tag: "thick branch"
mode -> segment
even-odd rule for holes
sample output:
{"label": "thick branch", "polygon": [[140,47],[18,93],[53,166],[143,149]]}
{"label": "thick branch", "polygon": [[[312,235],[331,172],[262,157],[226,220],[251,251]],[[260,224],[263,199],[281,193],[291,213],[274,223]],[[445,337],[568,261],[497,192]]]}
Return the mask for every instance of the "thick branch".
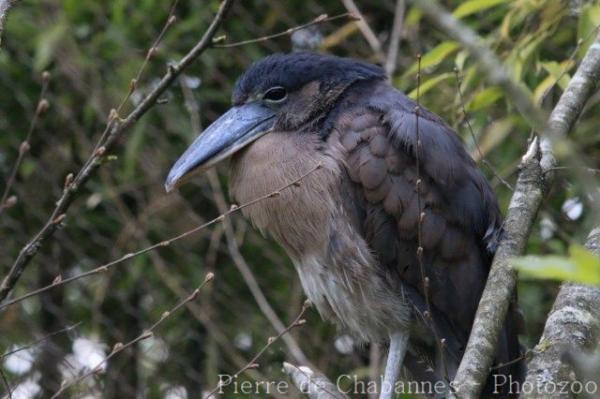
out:
{"label": "thick branch", "polygon": [[152,91],[125,119],[120,120],[117,114],[112,116],[107,127],[108,136],[102,138],[98,146],[88,160],[75,177],[71,176],[66,179],[63,193],[51,215],[42,229],[23,247],[9,272],[5,277],[0,285],[0,301],[4,300],[12,289],[29,263],[37,253],[41,245],[54,234],[57,229],[65,219],[67,211],[79,192],[79,188],[88,180],[101,164],[102,159],[112,148],[123,134],[133,127],[142,116],[155,105],[159,98],[184,70],[210,46],[214,35],[224,19],[227,12],[234,0],[224,0],[213,20],[200,40],[177,64],[170,65],[166,73]]}
{"label": "thick branch", "polygon": [[283,364],[284,370],[299,390],[307,395],[309,399],[347,399],[346,395],[340,391],[338,387],[334,384],[325,376],[322,373],[313,371],[310,367],[302,366],[298,367],[289,363],[285,362]]}
{"label": "thick branch", "polygon": [[600,75],[600,34],[596,39],[546,123],[543,112],[535,106],[524,89],[513,82],[502,63],[474,32],[460,22],[433,0],[415,2],[439,28],[454,38],[470,51],[491,83],[501,86],[522,114],[541,135],[541,144],[533,143],[524,158],[516,189],[511,200],[505,223],[506,233],[498,248],[476,316],[469,342],[454,382],[454,386],[459,397],[472,398],[478,397],[489,373],[499,336],[516,283],[516,275],[510,264],[510,259],[522,253],[541,202],[542,196],[549,186],[552,177],[549,171],[555,163],[551,144],[565,137],[576,121],[586,101],[592,93]]}
{"label": "thick branch", "polygon": [[1,46],[2,35],[4,28],[4,24],[9,10],[16,2],[16,0],[0,0],[0,44]]}
{"label": "thick branch", "polygon": [[[526,384],[531,387],[523,397],[528,398],[567,398],[576,397],[572,389],[565,389],[562,393],[558,390],[552,388],[562,384],[571,383],[577,380],[585,386],[586,381],[577,378],[572,366],[563,360],[563,355],[567,353],[572,354],[585,351],[589,352],[594,350],[600,338],[600,288],[570,283],[563,284],[548,318],[540,341],[533,351],[533,356],[528,365]],[[586,247],[600,257],[600,227],[596,227],[590,234],[586,243]]]}

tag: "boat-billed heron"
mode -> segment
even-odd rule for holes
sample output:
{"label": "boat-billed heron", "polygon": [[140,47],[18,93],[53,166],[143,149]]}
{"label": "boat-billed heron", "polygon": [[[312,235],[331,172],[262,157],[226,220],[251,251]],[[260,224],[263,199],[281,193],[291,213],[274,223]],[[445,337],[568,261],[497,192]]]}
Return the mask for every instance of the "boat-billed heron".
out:
{"label": "boat-billed heron", "polygon": [[[165,183],[168,191],[227,157],[231,157],[230,192],[238,203],[245,203],[289,183],[318,164],[323,165],[294,188],[242,210],[258,229],[268,232],[283,246],[295,265],[305,292],[324,319],[331,319],[362,342],[390,344],[380,398],[391,398],[402,363],[415,380],[451,382],[464,350],[497,243],[502,231],[502,217],[492,189],[465,149],[456,133],[438,116],[422,108],[388,83],[381,67],[347,58],[311,53],[271,55],[251,65],[236,83],[232,97],[233,107],[200,134],[172,168]],[[511,307],[498,348],[496,362],[512,364],[495,371],[517,380],[520,368],[516,313]]]}

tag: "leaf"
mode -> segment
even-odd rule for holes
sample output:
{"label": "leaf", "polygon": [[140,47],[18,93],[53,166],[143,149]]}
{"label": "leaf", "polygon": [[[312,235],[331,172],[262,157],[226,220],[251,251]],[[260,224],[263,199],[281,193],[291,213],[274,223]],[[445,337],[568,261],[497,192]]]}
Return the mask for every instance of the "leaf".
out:
{"label": "leaf", "polygon": [[[446,41],[439,44],[431,50],[421,57],[421,70],[438,65],[440,63],[447,57],[459,48],[458,43],[453,41]],[[416,74],[418,67],[418,62],[416,62],[404,73],[403,78],[412,75]]]}
{"label": "leaf", "polygon": [[556,84],[564,90],[568,84],[570,76],[567,72],[573,67],[574,63],[570,60],[566,60],[560,64],[554,61],[548,62],[541,62],[540,64],[545,71],[549,73],[549,74],[534,90],[533,98],[536,103],[540,103],[545,93]]}
{"label": "leaf", "polygon": [[457,18],[461,18],[475,13],[481,11],[491,8],[500,4],[507,3],[507,0],[470,0],[463,3],[454,10],[453,15]]}
{"label": "leaf", "polygon": [[468,111],[474,111],[479,110],[488,106],[494,103],[504,95],[504,94],[501,88],[497,86],[491,86],[493,87],[488,87],[481,91],[476,94],[472,100],[468,103],[466,107]]}
{"label": "leaf", "polygon": [[578,33],[577,31],[578,40],[584,40],[578,51],[578,57],[581,58],[586,54],[590,46],[593,42],[595,38],[594,30],[600,25],[600,4],[592,2],[583,7],[578,22]]}
{"label": "leaf", "polygon": [[[510,116],[505,118],[499,119],[490,124],[482,136],[479,142],[479,147],[484,157],[491,151],[505,140],[512,130],[516,122],[515,117]],[[475,150],[472,154],[472,156],[478,163],[481,157],[479,151]]]}
{"label": "leaf", "polygon": [[54,58],[56,49],[67,33],[67,21],[61,20],[47,31],[41,33],[39,36],[36,48],[33,64],[35,71],[40,72],[48,67]]}
{"label": "leaf", "polygon": [[[430,90],[435,87],[441,82],[454,77],[454,73],[443,73],[427,80],[420,85],[419,92],[420,96],[422,96]],[[407,95],[411,98],[417,100],[417,90],[416,88]]]}
{"label": "leaf", "polygon": [[412,27],[417,25],[422,18],[422,12],[419,7],[414,6],[409,9],[409,10],[405,19],[405,26],[408,27]]}
{"label": "leaf", "polygon": [[565,281],[570,281],[593,285],[600,285],[600,258],[596,256],[583,247],[578,245],[572,245],[569,249],[569,256],[526,256],[513,259],[512,264],[527,277]]}

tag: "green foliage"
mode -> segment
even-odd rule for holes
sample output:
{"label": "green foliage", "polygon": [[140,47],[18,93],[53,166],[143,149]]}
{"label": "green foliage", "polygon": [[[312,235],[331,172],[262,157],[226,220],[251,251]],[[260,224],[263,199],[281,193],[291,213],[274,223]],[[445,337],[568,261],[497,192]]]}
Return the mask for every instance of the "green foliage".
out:
{"label": "green foliage", "polygon": [[[44,224],[62,189],[65,176],[78,170],[91,153],[110,112],[121,103],[167,17],[171,3],[159,0],[21,0],[11,11],[4,30],[0,60],[0,182],[7,181],[37,105],[43,69],[52,74],[47,95],[51,107],[32,135],[31,148],[19,169],[12,193],[18,197],[17,204],[0,215],[0,271],[4,274],[28,239]],[[139,387],[138,397],[164,398],[168,389],[183,385],[191,398],[216,385],[218,373],[233,373],[257,352],[274,332],[231,259],[221,228],[216,226],[103,273],[29,300],[0,315],[0,351],[29,343],[68,324],[80,322],[75,334],[51,340],[55,364],[36,365],[31,375],[44,377],[73,352],[73,337],[94,338],[109,348],[140,333],[201,281],[209,270],[216,273],[215,281],[203,291],[195,310],[185,308],[155,333],[165,344],[166,358],[155,359],[144,346],[81,387],[77,394],[114,386],[116,376]],[[165,94],[166,103],[155,106],[122,140],[73,204],[63,227],[24,274],[15,295],[20,295],[65,276],[81,273],[126,254],[180,234],[219,214],[207,178],[199,178],[176,194],[165,195],[162,183],[171,164],[200,130],[228,108],[234,79],[253,61],[270,53],[291,50],[287,36],[227,50],[209,49]],[[408,6],[393,84],[416,99],[417,54],[421,54],[420,102],[454,127],[493,186],[504,211],[512,193],[481,161],[482,155],[500,176],[514,186],[519,161],[532,131],[501,90],[488,84],[469,53],[429,23],[417,7]],[[473,0],[443,2],[465,23],[475,30],[509,68],[512,75],[546,110],[555,103],[593,39],[594,28],[600,25],[600,2],[587,2],[579,9],[571,9],[576,2],[553,0]],[[561,208],[566,199],[585,196],[568,169],[558,169],[555,186],[539,217],[553,226],[549,234],[543,222],[535,225],[526,251],[542,257],[523,260],[531,271],[549,278],[593,281],[597,259],[575,246],[567,256],[568,247],[582,241],[594,221],[584,199],[582,216],[571,220]],[[231,217],[241,251],[276,313],[286,322],[292,321],[305,297],[291,263],[280,248],[237,215]],[[333,15],[345,11],[340,0],[240,0],[219,33],[227,43],[260,37],[308,22],[323,13]],[[136,93],[123,105],[122,117],[165,71],[168,62],[179,59],[202,36],[220,0],[179,0],[175,23],[166,33],[138,83]],[[368,357],[360,347],[351,354],[338,353],[333,344],[338,333],[311,310],[306,326],[293,334],[309,358],[331,377],[346,372],[367,376]],[[327,42],[322,51],[376,62],[377,58],[357,28],[344,20],[319,26]],[[519,294],[529,325],[524,341],[530,343],[539,335],[557,285],[532,279],[519,285]],[[593,99],[571,137],[579,153],[597,170],[600,157],[600,101]],[[387,52],[395,1],[355,1]],[[261,367],[245,379],[281,378],[281,361],[290,360],[284,345],[277,342],[259,362]],[[29,376],[7,371],[9,381],[16,384]],[[217,168],[222,186],[227,187],[227,166]],[[249,339],[247,346],[239,345],[240,337]]]}
{"label": "green foliage", "polygon": [[563,256],[550,255],[546,256],[526,256],[514,259],[512,263],[524,276],[529,278],[550,279],[562,281],[569,281],[593,285],[600,285],[600,258],[581,246],[573,244],[569,249],[569,256]]}

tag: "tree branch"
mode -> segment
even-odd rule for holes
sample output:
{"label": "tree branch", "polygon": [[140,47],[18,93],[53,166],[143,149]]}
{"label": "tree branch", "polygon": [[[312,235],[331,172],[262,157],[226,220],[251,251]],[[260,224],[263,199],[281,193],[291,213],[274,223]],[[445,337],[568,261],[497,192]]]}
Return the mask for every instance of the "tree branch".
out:
{"label": "tree branch", "polygon": [[523,158],[517,184],[510,203],[505,224],[506,233],[500,243],[492,264],[488,280],[479,305],[467,348],[454,381],[454,387],[459,397],[474,398],[479,396],[491,367],[498,339],[516,284],[516,274],[510,264],[511,258],[523,252],[543,196],[552,180],[551,170],[555,164],[551,143],[564,143],[563,139],[573,126],[600,77],[600,34],[595,40],[546,123],[544,114],[531,100],[523,88],[512,81],[502,63],[472,30],[457,20],[434,0],[414,1],[440,29],[457,40],[470,51],[491,83],[501,86],[522,114],[541,135],[540,144],[535,139]]}
{"label": "tree branch", "polygon": [[44,242],[52,236],[64,220],[71,204],[79,193],[79,188],[84,185],[101,164],[104,157],[113,147],[121,136],[136,124],[143,115],[154,106],[159,98],[184,70],[210,46],[214,35],[221,24],[234,0],[223,0],[216,15],[200,40],[178,63],[169,66],[167,71],[155,87],[125,119],[120,119],[116,111],[111,112],[106,130],[91,156],[75,176],[71,175],[67,176],[63,192],[47,222],[37,234],[23,247],[14,263],[0,285],[0,301],[4,300],[13,288],[28,265]]}
{"label": "tree branch", "polygon": [[4,25],[9,9],[15,4],[17,0],[0,0],[0,47],[2,43],[2,34],[4,29]]}
{"label": "tree branch", "polygon": [[189,303],[197,299],[200,294],[201,289],[209,282],[213,280],[214,276],[212,273],[208,273],[205,277],[204,281],[190,294],[185,298],[180,301],[172,308],[162,313],[160,318],[145,330],[132,340],[125,343],[119,342],[115,343],[110,353],[99,362],[94,368],[80,376],[69,382],[64,382],[58,391],[52,395],[51,399],[58,398],[63,394],[71,387],[79,383],[90,376],[102,371],[102,366],[115,356],[130,347],[135,345],[139,342],[147,339],[153,337],[155,329],[159,326],[166,320],[179,310],[184,307]]}
{"label": "tree branch", "polygon": [[[571,365],[563,360],[563,354],[574,354],[585,351],[590,352],[594,350],[600,339],[600,287],[587,286],[573,283],[566,283],[562,286],[546,322],[543,334],[538,344],[533,351],[533,356],[528,365],[528,371],[525,384],[533,388],[525,393],[524,398],[570,398],[575,396],[573,389],[569,389],[564,392],[551,388],[575,381],[575,371]],[[600,225],[589,234],[586,247],[597,256],[600,256]],[[585,386],[585,381],[578,380]]]}
{"label": "tree branch", "polygon": [[285,373],[289,376],[294,384],[301,392],[306,394],[309,399],[347,399],[346,395],[340,391],[338,387],[334,384],[325,376],[322,373],[313,371],[310,367],[302,366],[298,367],[290,363],[284,362],[283,365]]}
{"label": "tree branch", "polygon": [[175,242],[187,237],[216,223],[225,221],[226,217],[233,213],[260,202],[280,195],[282,191],[295,186],[312,173],[321,168],[321,164],[318,164],[311,169],[294,180],[272,192],[256,198],[238,206],[233,206],[228,210],[215,218],[191,229],[166,240],[164,240],[134,252],[127,253],[119,258],[82,273],[71,276],[63,279],[61,275],[56,276],[55,280],[51,284],[32,291],[19,297],[0,303],[0,311],[8,307],[27,299],[52,289],[63,286],[74,281],[103,273],[117,265],[134,258],[159,248],[168,246]]}

